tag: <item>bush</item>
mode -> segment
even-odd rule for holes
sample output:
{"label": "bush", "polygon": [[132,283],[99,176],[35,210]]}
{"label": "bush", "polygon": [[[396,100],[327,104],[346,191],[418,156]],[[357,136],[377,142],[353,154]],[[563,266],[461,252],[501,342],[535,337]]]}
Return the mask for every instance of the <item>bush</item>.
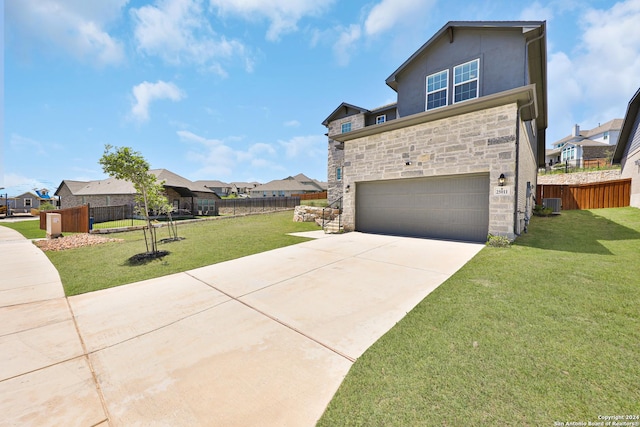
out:
{"label": "bush", "polygon": [[544,216],[545,217],[551,215],[553,211],[553,209],[549,207],[544,207],[541,205],[536,205],[533,211],[534,215],[540,216]]}
{"label": "bush", "polygon": [[43,202],[45,203],[41,203],[38,209],[40,211],[45,211],[54,210],[56,209],[54,205],[52,203],[48,202]]}
{"label": "bush", "polygon": [[511,241],[505,236],[501,236],[493,235],[489,234],[486,244],[487,246],[494,247],[510,247]]}

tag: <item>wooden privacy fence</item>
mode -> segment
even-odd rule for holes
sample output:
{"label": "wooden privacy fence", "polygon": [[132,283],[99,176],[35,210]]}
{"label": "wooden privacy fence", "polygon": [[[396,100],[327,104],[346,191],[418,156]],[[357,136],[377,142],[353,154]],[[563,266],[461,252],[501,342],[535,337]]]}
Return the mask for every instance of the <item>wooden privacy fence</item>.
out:
{"label": "wooden privacy fence", "polygon": [[46,214],[49,213],[61,214],[61,232],[70,232],[89,233],[89,205],[84,205],[82,206],[57,210],[45,211],[41,211],[39,215],[40,223],[40,229],[46,230]]}
{"label": "wooden privacy fence", "polygon": [[630,199],[631,179],[608,181],[590,184],[564,185],[545,185],[539,184],[536,189],[537,203],[541,205],[544,199],[551,198],[560,198],[562,201],[562,210],[570,210],[591,209],[621,207],[625,207],[630,205]]}
{"label": "wooden privacy fence", "polygon": [[323,192],[312,193],[298,194],[293,194],[292,197],[299,197],[301,201],[302,200],[310,200],[327,199],[328,195],[327,196],[327,191],[323,191]]}

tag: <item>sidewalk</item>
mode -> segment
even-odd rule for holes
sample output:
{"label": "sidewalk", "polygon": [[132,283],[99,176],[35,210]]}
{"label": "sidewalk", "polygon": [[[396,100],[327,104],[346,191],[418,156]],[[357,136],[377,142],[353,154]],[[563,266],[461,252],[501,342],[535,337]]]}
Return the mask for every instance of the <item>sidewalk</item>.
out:
{"label": "sidewalk", "polygon": [[0,409],[2,425],[38,426],[49,425],[71,425],[86,426],[106,424],[107,418],[86,356],[57,271],[41,251],[17,232],[5,227],[0,227],[0,354],[2,358],[0,365]]}

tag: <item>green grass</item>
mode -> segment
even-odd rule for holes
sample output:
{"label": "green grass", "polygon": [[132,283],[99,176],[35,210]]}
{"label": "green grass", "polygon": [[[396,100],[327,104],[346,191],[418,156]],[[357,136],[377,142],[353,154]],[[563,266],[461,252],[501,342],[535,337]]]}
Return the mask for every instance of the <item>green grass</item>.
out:
{"label": "green grass", "polygon": [[313,200],[303,200],[299,203],[302,205],[310,206],[315,207],[326,207],[328,204],[327,199],[315,199]]}
{"label": "green grass", "polygon": [[584,211],[565,211],[559,217],[533,218],[528,234],[522,236],[509,248],[486,247],[465,266],[431,294],[357,360],[318,424],[322,426],[448,426],[475,425],[552,426],[556,422],[597,422],[599,415],[640,415],[640,210],[631,208]]}
{"label": "green grass", "polygon": [[[102,244],[95,246],[46,253],[59,272],[66,294],[69,296],[176,273],[281,247],[299,243],[308,239],[287,235],[289,233],[319,229],[314,223],[293,223],[291,211],[272,214],[259,215],[178,225],[178,236],[186,239],[158,245],[159,249],[169,251],[169,255],[142,265],[132,265],[127,261],[132,256],[146,252],[143,231],[133,231],[108,235],[126,241]],[[167,228],[159,228],[158,233],[158,240],[170,237]]]}
{"label": "green grass", "polygon": [[28,220],[12,222],[0,222],[0,226],[4,226],[15,230],[21,233],[24,237],[28,239],[46,238],[46,230],[40,230],[39,225],[40,225],[39,220],[35,220]]}
{"label": "green grass", "polygon": [[98,223],[93,224],[93,229],[100,229],[119,228],[123,228],[135,226],[142,226],[146,225],[146,221],[139,219],[128,219],[126,220],[109,221]]}

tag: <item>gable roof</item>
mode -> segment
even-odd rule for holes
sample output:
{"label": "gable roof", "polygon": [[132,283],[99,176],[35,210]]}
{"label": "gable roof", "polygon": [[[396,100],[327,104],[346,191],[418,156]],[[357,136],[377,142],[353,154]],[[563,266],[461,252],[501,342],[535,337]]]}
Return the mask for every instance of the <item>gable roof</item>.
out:
{"label": "gable roof", "polygon": [[623,121],[623,119],[613,119],[593,129],[587,130],[580,130],[578,136],[569,135],[553,143],[552,145],[557,145],[569,142],[573,144],[577,144],[581,140],[590,138],[596,135],[601,134],[608,131],[614,131],[621,130]]}
{"label": "gable roof", "polygon": [[[640,87],[638,90],[629,102],[621,130],[620,136],[617,143],[613,159],[613,163],[620,163],[627,152],[633,141],[632,135],[634,130],[634,125],[640,120],[639,116],[640,108]],[[636,134],[640,133],[640,131],[636,130]]]}
{"label": "gable roof", "polygon": [[[525,33],[525,29],[532,30],[539,27],[539,31],[527,38],[532,40],[539,35],[545,36],[545,21],[449,21],[415,52],[386,79],[386,83],[395,91],[397,91],[397,78],[399,74],[426,50],[437,40],[446,34],[453,41],[455,28],[478,29],[513,28],[522,28]],[[546,65],[546,58],[544,58]]]}
{"label": "gable roof", "polygon": [[300,173],[294,176],[290,176],[284,179],[278,180],[273,180],[265,184],[257,186],[257,187],[251,190],[252,192],[269,191],[294,191],[305,192],[322,191],[325,189],[320,182],[310,178],[303,174]]}
{"label": "gable roof", "polygon": [[[104,180],[82,181],[63,180],[55,193],[57,196],[63,185],[66,184],[72,194],[78,196],[113,195],[125,195],[136,194],[136,190],[131,182],[110,177]],[[214,192],[204,186],[200,187],[185,178],[165,169],[155,169],[148,171],[157,177],[159,181],[165,181],[164,186],[172,188],[183,197],[194,196],[193,192],[208,193]]]}
{"label": "gable roof", "polygon": [[329,122],[331,122],[335,116],[339,113],[342,108],[348,109],[350,108],[358,111],[361,113],[369,113],[370,111],[361,107],[355,106],[355,105],[344,102],[343,102],[321,123],[325,126],[328,126]]}
{"label": "gable roof", "polygon": [[221,181],[217,180],[198,180],[193,183],[197,186],[201,186],[219,188],[231,188],[232,184],[225,183]]}

